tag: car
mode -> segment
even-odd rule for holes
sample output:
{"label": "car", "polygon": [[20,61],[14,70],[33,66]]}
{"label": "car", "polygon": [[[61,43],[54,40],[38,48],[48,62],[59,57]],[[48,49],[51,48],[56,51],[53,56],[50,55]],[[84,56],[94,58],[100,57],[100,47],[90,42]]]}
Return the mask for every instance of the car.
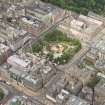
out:
{"label": "car", "polygon": [[4,80],[0,80],[0,82],[5,83],[7,82]]}
{"label": "car", "polygon": [[11,85],[11,83],[7,81],[6,83],[7,85]]}

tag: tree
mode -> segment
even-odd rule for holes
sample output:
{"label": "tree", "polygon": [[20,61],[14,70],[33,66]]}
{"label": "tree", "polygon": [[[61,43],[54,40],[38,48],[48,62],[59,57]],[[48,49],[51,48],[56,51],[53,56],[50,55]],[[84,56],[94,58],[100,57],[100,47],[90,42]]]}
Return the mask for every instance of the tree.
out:
{"label": "tree", "polygon": [[0,101],[3,99],[5,94],[4,93],[3,89],[1,87],[0,90]]}
{"label": "tree", "polygon": [[99,14],[103,15],[105,11],[104,6],[105,8],[105,0],[42,0],[42,1],[50,3],[58,6],[65,9],[72,10],[76,12],[86,14],[90,11],[92,11]]}
{"label": "tree", "polygon": [[42,51],[43,47],[42,43],[35,43],[37,44],[33,44],[32,47],[33,52],[40,53],[38,52]]}

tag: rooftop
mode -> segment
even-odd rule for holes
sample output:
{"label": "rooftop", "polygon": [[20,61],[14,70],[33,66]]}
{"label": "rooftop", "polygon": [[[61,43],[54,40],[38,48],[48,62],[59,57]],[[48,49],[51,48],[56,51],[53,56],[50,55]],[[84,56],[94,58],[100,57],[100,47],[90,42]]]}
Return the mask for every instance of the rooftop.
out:
{"label": "rooftop", "polygon": [[105,91],[105,80],[104,79],[100,80],[100,81],[95,87],[95,91],[97,94],[105,96],[105,93],[102,91]]}
{"label": "rooftop", "polygon": [[71,97],[70,95],[69,101],[65,104],[68,105],[90,105],[88,102],[82,99],[81,99],[78,97],[72,95]]}
{"label": "rooftop", "polygon": [[31,5],[26,8],[29,9],[40,14],[45,15],[49,14],[50,13],[55,9],[56,9],[55,6],[54,6],[50,4],[46,4],[42,2],[36,2]]}
{"label": "rooftop", "polygon": [[9,40],[16,40],[20,39],[25,36],[26,36],[27,32],[23,30],[14,28],[9,26],[7,29],[7,32]]}
{"label": "rooftop", "polygon": [[27,17],[22,17],[22,21],[27,24],[31,25],[35,28],[39,28],[42,24],[42,22],[36,19],[34,19]]}
{"label": "rooftop", "polygon": [[32,61],[26,58],[24,59],[20,57],[22,56],[14,55],[12,56],[10,56],[7,60],[8,63],[12,65],[13,64],[14,64],[20,67],[27,68],[30,66],[31,62]]}
{"label": "rooftop", "polygon": [[3,53],[9,50],[10,48],[7,46],[3,44],[0,44],[0,53]]}

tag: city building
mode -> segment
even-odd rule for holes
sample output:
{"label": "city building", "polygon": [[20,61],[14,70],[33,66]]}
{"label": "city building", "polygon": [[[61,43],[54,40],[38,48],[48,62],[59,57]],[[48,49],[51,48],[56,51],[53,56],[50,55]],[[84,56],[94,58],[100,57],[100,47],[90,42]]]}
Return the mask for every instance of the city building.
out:
{"label": "city building", "polygon": [[12,53],[12,52],[9,47],[5,45],[0,43],[0,64],[4,63],[4,61],[5,63],[7,59]]}
{"label": "city building", "polygon": [[[5,93],[3,99],[4,100],[0,100],[0,105],[94,105],[104,105],[105,101],[105,24],[105,20],[103,16],[100,16],[90,11],[87,16],[80,14],[64,9],[66,5],[66,1],[61,2],[60,6],[59,1],[51,1],[54,3],[56,2],[58,6],[53,5],[46,0],[46,2],[41,2],[45,0],[0,0],[0,89],[0,99],[3,91]],[[70,7],[70,9],[76,9],[78,12],[77,8]],[[79,8],[84,11],[86,8]],[[45,34],[48,38],[44,38]],[[69,5],[67,5],[68,10],[69,9]],[[54,33],[55,36],[51,36]],[[74,1],[71,0],[70,3]],[[59,8],[61,6],[64,8]],[[73,57],[74,53],[76,55]],[[94,5],[101,6],[96,4]],[[49,34],[51,37],[48,37]],[[97,10],[100,11],[101,9]],[[53,32],[51,31],[56,30]]]}
{"label": "city building", "polygon": [[70,77],[68,78],[73,77],[78,80],[82,82],[83,85],[86,85],[93,77],[94,79],[94,77],[96,74],[95,69],[87,67],[86,68],[82,68],[82,69],[77,66],[78,65],[74,65],[66,72],[69,72],[68,76],[69,74]]}
{"label": "city building", "polygon": [[86,55],[87,58],[94,63],[96,69],[99,70],[104,73],[105,65],[105,45],[104,47],[105,43],[105,35],[104,37],[105,33],[105,30],[104,29],[97,35],[99,36],[93,43],[93,45],[92,45],[90,50]]}
{"label": "city building", "polygon": [[7,10],[7,18],[12,18],[16,19],[14,18],[19,18],[23,16],[25,16],[25,10],[24,6],[20,5],[11,5]]}
{"label": "city building", "polygon": [[0,23],[0,37],[4,39],[9,47],[14,51],[16,51],[18,49],[31,39],[29,32],[28,34],[26,30],[25,32],[24,30],[19,28],[19,27],[16,28],[8,25],[2,21]]}
{"label": "city building", "polygon": [[7,30],[7,37],[6,35],[7,41],[7,45],[14,51],[16,51],[18,49],[22,46],[25,46],[23,45],[31,39],[31,38],[29,34],[25,31],[21,29],[16,29],[12,27],[9,27],[5,30]]}
{"label": "city building", "polygon": [[76,79],[77,78],[72,78],[72,77],[68,80],[68,84],[67,89],[68,90],[73,94],[78,95],[80,92],[83,86],[82,82]]}
{"label": "city building", "polygon": [[44,86],[56,72],[56,70],[52,67],[53,66],[49,64],[45,64],[46,61],[45,60],[33,55],[29,53],[25,54],[19,55],[13,55],[11,56],[7,59],[7,63],[12,67],[8,69],[10,77],[11,78],[16,82],[21,83],[26,87],[34,91],[36,91]]}
{"label": "city building", "polygon": [[34,19],[30,17],[22,17],[20,20],[20,27],[33,35],[37,36],[41,33],[40,32],[44,31],[44,30],[46,27],[46,25],[41,21],[37,19]]}
{"label": "city building", "polygon": [[60,93],[58,94],[56,98],[57,104],[58,105],[64,105],[67,101],[68,100],[70,95],[69,92],[63,89],[62,89]]}
{"label": "city building", "polygon": [[26,58],[21,58],[21,56],[17,55],[13,55],[11,56],[7,59],[7,63],[14,67],[20,69],[18,68],[23,69],[29,69],[31,66],[31,62],[32,64],[31,60],[30,60]]}
{"label": "city building", "polygon": [[105,98],[105,92],[104,94],[105,88],[105,80],[103,79],[101,79],[99,83],[96,85],[94,90],[95,92],[95,98],[97,103],[100,104],[104,102]]}
{"label": "city building", "polygon": [[73,16],[73,15],[69,13],[67,14],[70,14],[70,17],[69,17],[62,22],[59,26],[58,28],[62,30],[68,34],[68,35],[72,35],[79,39],[83,42],[88,42],[92,39],[91,38],[95,36],[96,30],[98,34],[98,32],[102,29],[100,28],[103,27],[103,22],[95,19],[88,16],[81,15]]}
{"label": "city building", "polygon": [[32,2],[34,3],[26,7],[26,16],[30,16],[34,18],[36,18],[41,20],[48,25],[51,24],[56,23],[63,15],[64,17],[64,12],[65,14],[64,10],[61,9],[50,4],[46,4],[42,2],[38,1],[34,2]]}
{"label": "city building", "polygon": [[65,105],[90,105],[88,102],[76,96],[71,95],[68,101]]}
{"label": "city building", "polygon": [[92,89],[86,86],[85,87],[84,86],[79,94],[79,96],[83,99],[87,100],[88,102],[92,103],[93,91]]}
{"label": "city building", "polygon": [[43,65],[41,64],[37,65],[38,64],[34,65],[31,71],[30,70],[30,74],[27,75],[29,76],[26,76],[23,80],[23,82],[24,86],[34,91],[38,91],[37,90],[45,87],[43,86],[48,82],[50,82],[48,81],[52,78],[50,77],[53,77],[56,72],[54,68],[49,65]]}
{"label": "city building", "polygon": [[25,96],[20,96],[16,95],[18,96],[14,96],[4,105],[19,105],[17,104],[22,105],[44,105],[44,104],[34,99],[33,101],[33,98]]}
{"label": "city building", "polygon": [[[46,93],[45,91],[46,95],[46,98],[51,101],[55,103],[60,103],[59,101],[61,101],[62,104],[64,102],[65,102],[66,97],[69,95],[69,92],[66,91],[65,88],[67,84],[67,81],[66,80],[60,72],[59,74],[57,74],[51,78],[51,79],[45,86],[45,88],[44,86]],[[65,95],[64,96],[61,96],[62,94],[63,91]],[[57,100],[58,98],[59,98],[59,100]],[[62,99],[60,99],[61,98],[62,97]]]}

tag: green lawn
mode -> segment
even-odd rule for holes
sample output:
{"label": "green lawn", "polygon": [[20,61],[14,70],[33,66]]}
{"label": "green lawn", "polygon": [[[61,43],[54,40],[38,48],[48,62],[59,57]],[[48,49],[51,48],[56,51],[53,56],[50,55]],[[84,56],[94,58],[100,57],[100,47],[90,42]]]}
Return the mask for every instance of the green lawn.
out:
{"label": "green lawn", "polygon": [[[68,62],[81,48],[81,44],[79,40],[75,39],[70,39],[66,37],[68,36],[64,33],[58,30],[54,30],[54,31],[47,34],[44,38],[44,39],[32,45],[33,52],[36,53],[41,53],[43,56],[43,49],[46,49],[48,51],[48,55],[47,53],[46,58],[50,59],[49,60],[54,62],[55,63],[60,64],[64,64]],[[56,52],[51,51],[50,47],[51,49],[53,46],[57,46],[57,47],[61,46],[63,49],[62,54],[61,56],[56,58],[54,57],[55,53]]]}

